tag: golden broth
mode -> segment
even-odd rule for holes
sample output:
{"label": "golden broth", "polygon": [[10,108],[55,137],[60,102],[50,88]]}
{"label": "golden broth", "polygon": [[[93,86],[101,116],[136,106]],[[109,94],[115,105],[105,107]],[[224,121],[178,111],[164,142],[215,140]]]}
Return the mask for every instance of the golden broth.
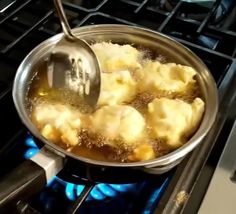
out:
{"label": "golden broth", "polygon": [[[115,148],[106,144],[108,139],[96,133],[92,133],[91,130],[85,128],[78,131],[78,137],[80,141],[79,145],[73,146],[67,145],[59,140],[52,142],[77,155],[96,160],[115,162],[130,162],[135,160],[129,158],[135,148],[126,146],[125,142],[120,139],[114,139],[120,144]],[[35,67],[34,76],[31,82],[28,93],[28,100],[31,112],[37,104],[41,102],[50,103],[64,103],[68,104],[74,108],[81,111],[88,106],[80,106],[79,97],[71,92],[58,89],[51,89],[48,84],[47,75],[47,61],[43,61]],[[141,113],[145,119],[147,116],[147,104],[155,98],[159,98],[164,97],[172,99],[178,98],[190,104],[196,97],[202,98],[200,90],[200,87],[197,82],[193,85],[189,85],[186,91],[179,93],[173,92],[159,91],[154,93],[152,92],[138,92],[132,101],[125,104],[133,107]],[[165,139],[157,139],[152,136],[151,127],[146,127],[148,133],[147,138],[155,153],[155,157],[160,157],[176,149],[166,144]],[[183,135],[183,144],[192,136],[185,137]],[[32,117],[33,123],[39,128],[40,128],[34,118]],[[136,78],[135,71],[132,71],[131,74],[135,80]],[[161,60],[166,59],[159,56]]]}

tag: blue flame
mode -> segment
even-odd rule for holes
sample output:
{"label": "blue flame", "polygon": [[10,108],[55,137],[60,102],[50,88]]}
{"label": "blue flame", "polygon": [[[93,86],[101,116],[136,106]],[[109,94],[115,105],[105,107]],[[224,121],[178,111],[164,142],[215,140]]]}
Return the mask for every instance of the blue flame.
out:
{"label": "blue flame", "polygon": [[141,214],[149,214],[153,213],[153,210],[155,206],[153,206],[153,205],[158,203],[162,195],[162,194],[166,188],[169,182],[170,178],[171,177],[167,177],[161,186],[154,191],[149,198],[149,199],[146,205],[143,213]]}
{"label": "blue flame", "polygon": [[[135,188],[137,184],[108,184],[100,183],[95,186],[90,193],[89,198],[88,196],[86,200],[103,200],[107,198],[111,198],[115,197],[120,194],[125,192],[135,190]],[[66,182],[56,176],[50,180],[47,185],[47,186],[51,186],[55,180],[64,185],[65,187],[65,194],[68,199],[72,201],[76,199],[82,192],[85,187],[84,185],[77,185],[72,183]],[[39,149],[35,143],[34,140],[30,134],[28,134],[26,140],[25,139],[25,144],[28,148],[24,155],[25,158],[28,159],[34,156],[39,150]]]}
{"label": "blue flame", "polygon": [[97,186],[95,186],[92,190],[90,196],[95,199],[98,200],[102,200],[106,198],[106,196],[99,190]]}
{"label": "blue flame", "polygon": [[29,147],[29,149],[25,152],[24,156],[27,160],[28,159],[34,156],[39,150],[39,149],[35,143],[33,139],[30,135],[28,135],[25,142],[25,145]]}
{"label": "blue flame", "polygon": [[65,191],[67,198],[71,200],[75,200],[75,195],[74,190],[76,185],[71,183],[67,183],[66,186]]}
{"label": "blue flame", "polygon": [[76,193],[77,197],[81,194],[85,187],[84,185],[77,185],[76,188]]}

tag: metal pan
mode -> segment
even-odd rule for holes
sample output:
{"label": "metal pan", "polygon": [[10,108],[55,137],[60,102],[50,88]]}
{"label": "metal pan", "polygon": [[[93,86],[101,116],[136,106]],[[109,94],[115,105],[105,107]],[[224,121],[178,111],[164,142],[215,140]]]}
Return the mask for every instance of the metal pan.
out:
{"label": "metal pan", "polygon": [[114,163],[94,160],[78,156],[73,154],[50,142],[43,137],[30,119],[25,97],[31,79],[34,74],[32,71],[34,66],[48,56],[53,46],[63,35],[59,34],[50,38],[42,43],[29,53],[19,67],[16,74],[13,87],[13,97],[15,106],[22,121],[29,130],[38,141],[45,145],[36,156],[25,162],[13,172],[0,180],[0,205],[8,205],[16,202],[24,197],[29,197],[24,193],[29,189],[31,194],[42,188],[48,180],[49,180],[61,170],[70,174],[75,178],[79,177],[98,182],[126,183],[141,179],[148,174],[162,174],[168,171],[178,164],[182,159],[198,145],[202,142],[204,137],[208,132],[214,122],[218,109],[218,96],[216,84],[211,74],[205,65],[197,56],[184,46],[170,38],[162,34],[142,28],[134,27],[123,25],[92,25],[73,30],[74,34],[90,43],[90,42],[111,41],[115,43],[125,44],[139,44],[150,49],[158,54],[167,56],[170,61],[193,67],[198,73],[197,77],[200,85],[206,106],[204,115],[201,123],[197,131],[187,143],[178,149],[164,156],[152,160],[130,163]]}

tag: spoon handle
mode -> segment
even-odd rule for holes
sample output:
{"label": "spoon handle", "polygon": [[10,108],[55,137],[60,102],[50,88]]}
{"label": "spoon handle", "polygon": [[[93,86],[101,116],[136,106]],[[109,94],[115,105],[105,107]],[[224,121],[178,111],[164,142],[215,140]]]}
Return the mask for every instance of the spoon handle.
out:
{"label": "spoon handle", "polygon": [[68,39],[73,40],[74,37],[71,31],[71,29],[68,22],[65,14],[64,11],[61,1],[62,0],[54,0],[54,4],[56,11],[61,23],[62,29],[65,35]]}

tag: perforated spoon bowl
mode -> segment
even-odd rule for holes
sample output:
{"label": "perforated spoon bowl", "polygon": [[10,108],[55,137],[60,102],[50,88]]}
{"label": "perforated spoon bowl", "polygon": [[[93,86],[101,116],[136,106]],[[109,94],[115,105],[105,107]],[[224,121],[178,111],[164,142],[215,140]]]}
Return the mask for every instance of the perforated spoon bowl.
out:
{"label": "perforated spoon bowl", "polygon": [[50,87],[54,88],[65,89],[70,91],[79,95],[79,102],[82,102],[88,106],[93,109],[95,108],[99,97],[100,91],[100,86],[101,76],[99,64],[98,60],[95,54],[89,45],[85,41],[78,38],[74,36],[67,21],[62,5],[61,0],[54,0],[54,4],[64,33],[64,37],[56,44],[51,53],[48,62],[48,82]]}

